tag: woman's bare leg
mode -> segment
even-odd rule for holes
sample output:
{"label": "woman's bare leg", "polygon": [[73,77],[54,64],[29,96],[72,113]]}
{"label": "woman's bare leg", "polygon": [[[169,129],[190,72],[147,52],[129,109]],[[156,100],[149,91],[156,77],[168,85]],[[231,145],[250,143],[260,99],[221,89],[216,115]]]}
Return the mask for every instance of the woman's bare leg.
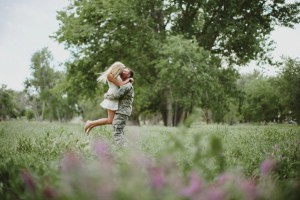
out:
{"label": "woman's bare leg", "polygon": [[113,119],[114,117],[115,111],[111,110],[107,110],[108,116],[107,118],[102,118],[97,120],[91,121],[87,121],[84,129],[85,129],[86,134],[88,135],[92,128],[95,128],[93,127],[107,124],[112,124]]}

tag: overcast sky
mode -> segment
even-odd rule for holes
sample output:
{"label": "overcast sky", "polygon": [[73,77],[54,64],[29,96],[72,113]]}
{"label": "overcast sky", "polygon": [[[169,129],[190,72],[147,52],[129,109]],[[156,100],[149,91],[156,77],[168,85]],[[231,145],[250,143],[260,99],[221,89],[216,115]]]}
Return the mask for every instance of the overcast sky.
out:
{"label": "overcast sky", "polygon": [[[17,90],[19,91],[25,88],[23,84],[27,77],[30,77],[30,60],[33,54],[44,47],[48,47],[57,63],[61,63],[69,58],[69,53],[59,44],[48,37],[58,30],[58,22],[56,19],[56,11],[61,10],[67,6],[69,1],[67,0],[0,0],[0,88],[2,84],[7,85],[9,89]],[[281,28],[279,27],[271,34],[271,38],[276,42],[276,49],[273,54],[278,60],[282,55],[294,57],[292,58],[300,57],[300,25],[296,25],[296,29]],[[252,67],[247,68],[243,68],[242,72],[246,72],[252,69]],[[273,72],[269,70],[269,74]]]}

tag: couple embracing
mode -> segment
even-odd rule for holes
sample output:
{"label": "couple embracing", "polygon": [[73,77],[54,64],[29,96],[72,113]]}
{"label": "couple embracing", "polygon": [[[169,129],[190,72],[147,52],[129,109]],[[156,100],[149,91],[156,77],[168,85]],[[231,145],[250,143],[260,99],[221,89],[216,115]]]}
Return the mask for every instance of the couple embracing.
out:
{"label": "couple embracing", "polygon": [[105,109],[107,109],[108,118],[103,118],[91,121],[92,120],[87,121],[84,127],[84,132],[88,135],[92,128],[96,127],[101,125],[112,124],[113,128],[113,133],[115,141],[119,144],[123,144],[125,142],[124,133],[124,129],[127,121],[132,111],[132,105],[134,96],[133,79],[134,74],[132,70],[128,68],[126,68],[124,64],[120,62],[115,62],[104,72],[99,76],[97,80],[98,82],[107,83],[109,86],[108,92],[104,94],[104,99],[100,105]]}

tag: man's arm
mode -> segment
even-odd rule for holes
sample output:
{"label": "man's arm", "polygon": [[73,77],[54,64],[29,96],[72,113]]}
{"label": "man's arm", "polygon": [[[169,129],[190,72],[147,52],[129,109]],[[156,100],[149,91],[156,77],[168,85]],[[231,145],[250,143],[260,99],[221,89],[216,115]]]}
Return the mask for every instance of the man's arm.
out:
{"label": "man's arm", "polygon": [[126,84],[122,86],[114,93],[110,94],[105,93],[107,94],[104,95],[104,98],[112,100],[117,100],[124,96],[131,88],[132,87],[131,84]]}

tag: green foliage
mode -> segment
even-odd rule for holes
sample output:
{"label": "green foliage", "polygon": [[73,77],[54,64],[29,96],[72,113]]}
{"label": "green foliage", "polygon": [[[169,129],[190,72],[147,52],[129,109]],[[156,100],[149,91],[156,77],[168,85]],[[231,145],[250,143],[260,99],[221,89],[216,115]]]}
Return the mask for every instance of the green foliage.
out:
{"label": "green foliage", "polygon": [[[193,106],[199,106],[199,100],[198,100],[203,93],[203,88],[208,87],[211,78],[211,74],[210,70],[214,70],[212,66],[209,66],[209,53],[198,47],[195,41],[191,40],[187,40],[182,37],[178,36],[170,36],[167,40],[162,47],[161,52],[161,59],[156,66],[158,73],[158,79],[157,84],[155,88],[162,91],[169,89],[172,91],[171,97],[165,97],[168,98],[172,98],[174,104],[189,110]],[[199,84],[201,86],[199,89]]]}
{"label": "green foliage", "polygon": [[74,96],[69,95],[65,90],[65,80],[64,73],[59,71],[55,71],[53,66],[51,66],[52,59],[52,54],[46,47],[41,50],[36,52],[32,57],[31,62],[32,77],[27,79],[25,82],[25,90],[32,104],[32,109],[35,113],[36,118],[39,120],[46,120],[44,119],[52,120],[65,121],[71,119],[73,116],[76,101],[74,100]]}
{"label": "green foliage", "polygon": [[243,116],[245,122],[269,122],[278,121],[278,115],[281,109],[280,102],[280,95],[276,86],[272,78],[268,78],[264,77],[258,72],[254,72],[253,74],[243,76],[240,81],[240,85],[241,89],[245,95],[241,107],[241,113]]}
{"label": "green foliage", "polygon": [[[129,0],[111,1],[99,0],[83,1],[75,0],[64,10],[58,12],[57,18],[61,23],[59,28],[53,37],[58,41],[65,44],[73,53],[73,60],[67,64],[67,90],[70,95],[82,97],[93,98],[98,94],[96,81],[97,73],[103,71],[112,63],[117,60],[121,61],[136,71],[135,87],[136,95],[133,118],[138,119],[140,112],[162,113],[165,124],[172,125],[177,125],[193,110],[189,105],[194,104],[200,105],[207,110],[211,109],[215,115],[215,121],[222,121],[230,105],[238,95],[235,88],[236,72],[229,67],[234,63],[243,64],[255,59],[265,59],[272,43],[267,39],[275,25],[291,26],[299,21],[299,3],[287,4],[283,1],[264,1],[260,0],[250,1],[221,1],[215,0],[199,2],[195,1],[177,1]],[[190,79],[192,66],[198,66],[197,70],[205,68],[204,73],[196,73],[197,79]],[[181,86],[187,88],[194,87],[185,95],[181,95],[183,91],[173,89]],[[165,92],[166,85],[162,84],[165,80],[177,84]],[[189,74],[183,79],[179,78],[175,79],[175,75],[180,72]],[[220,62],[225,60],[229,65],[227,69],[220,69]],[[196,100],[190,100],[191,92],[197,97],[201,94],[201,99],[195,103]],[[170,103],[178,104],[173,113]],[[153,86],[158,87],[157,92],[153,91]],[[158,92],[164,91],[163,96]],[[170,57],[174,63],[170,64]],[[186,80],[193,80],[189,84]],[[165,75],[171,76],[169,80]],[[184,96],[188,101],[184,101]],[[170,123],[173,119],[174,123]]]}
{"label": "green foliage", "polygon": [[79,101],[79,103],[78,103],[82,111],[83,119],[86,120],[97,119],[103,117],[107,117],[107,111],[100,106],[100,104],[103,99],[99,97],[95,101],[91,100],[88,99]]}
{"label": "green foliage", "polygon": [[16,103],[14,100],[13,95],[13,91],[11,90],[6,89],[6,85],[2,85],[0,89],[0,121],[2,120],[6,120],[6,119],[11,117],[15,118],[17,115],[17,108]]}
{"label": "green foliage", "polygon": [[234,69],[232,68],[228,68],[226,69],[220,68],[217,72],[214,83],[217,86],[209,88],[206,92],[206,96],[205,94],[202,98],[205,103],[203,103],[204,108],[209,108],[212,110],[213,114],[213,121],[218,123],[223,122],[224,122],[226,113],[228,113],[230,109],[230,105],[234,104],[238,104],[239,99],[241,95],[241,91],[238,88],[236,81],[237,80],[239,76],[238,72]]}
{"label": "green foliage", "polygon": [[296,121],[299,125],[300,121],[300,100],[299,102],[300,95],[300,91],[299,87],[300,83],[300,61],[297,59],[286,58],[281,69],[283,71],[281,71],[278,82],[281,103],[284,109],[281,113],[283,116],[281,117],[287,117],[288,121],[292,120]]}
{"label": "green foliage", "polygon": [[176,126],[181,123],[186,117],[183,115],[189,114],[193,111],[194,107],[199,107],[201,106],[208,107],[212,106],[213,97],[210,101],[206,101],[205,96],[211,97],[216,96],[215,90],[218,77],[217,76],[219,70],[216,63],[213,63],[210,58],[210,54],[198,46],[195,40],[189,40],[185,39],[181,36],[170,36],[162,46],[160,52],[161,59],[158,62],[156,66],[156,70],[158,74],[158,78],[155,84],[155,94],[162,94],[160,97],[161,101],[160,106],[166,108],[171,107],[167,111],[168,119],[171,115],[173,119],[173,124],[167,124]]}
{"label": "green foliage", "polygon": [[[241,64],[249,62],[250,60],[263,59],[269,58],[266,53],[272,48],[272,43],[269,38],[269,35],[274,28],[275,25],[281,25],[290,27],[299,22],[299,2],[289,4],[284,1],[273,1],[255,0],[251,1],[241,0],[234,0],[226,1],[213,0],[200,3],[196,2],[190,4],[194,5],[186,8],[186,10],[190,10],[196,12],[202,12],[204,23],[200,33],[196,26],[194,31],[197,37],[201,46],[218,54],[221,54],[227,58],[229,62]],[[184,23],[190,19],[192,24],[198,18],[195,18],[191,15],[182,15],[181,30],[184,31]],[[190,1],[183,1],[189,5]]]}

